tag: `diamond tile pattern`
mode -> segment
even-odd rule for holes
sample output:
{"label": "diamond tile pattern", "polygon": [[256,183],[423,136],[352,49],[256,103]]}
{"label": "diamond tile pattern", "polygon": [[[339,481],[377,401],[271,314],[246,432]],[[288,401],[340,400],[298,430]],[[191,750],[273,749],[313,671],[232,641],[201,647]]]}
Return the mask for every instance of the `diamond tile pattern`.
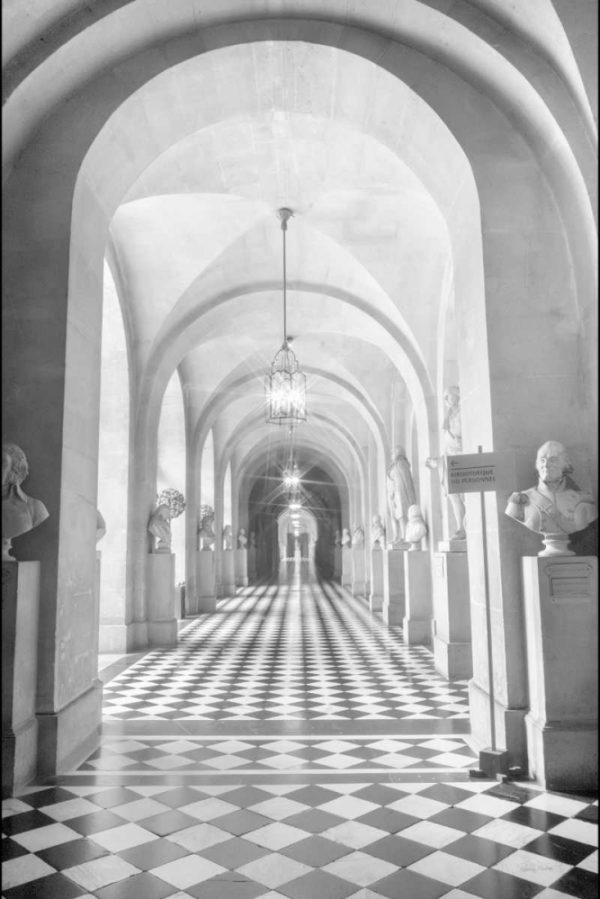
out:
{"label": "diamond tile pattern", "polygon": [[[334,588],[302,592],[302,602],[283,607],[277,594],[261,593],[253,606],[248,591],[222,605],[228,615],[201,616],[185,629],[178,648],[153,651],[118,678],[113,692],[107,691],[107,717],[114,721],[126,707],[139,719],[195,717],[189,702],[204,710],[197,715],[213,721],[237,718],[242,707],[255,710],[247,717],[283,719],[277,735],[261,733],[261,724],[250,725],[244,736],[231,736],[216,726],[213,735],[183,735],[178,726],[162,723],[159,733],[139,735],[127,721],[122,735],[106,734],[99,750],[57,786],[32,787],[3,803],[2,899],[261,899],[486,899],[586,897],[597,895],[597,800],[546,792],[526,784],[469,781],[466,771],[474,759],[467,742],[442,719],[460,716],[455,685],[444,684],[432,671],[428,650],[404,647],[399,629],[383,630],[356,601]],[[416,719],[411,734],[395,735],[394,720],[412,715],[438,720],[434,730]],[[330,716],[342,719],[336,735],[319,736],[312,721]],[[386,735],[372,735],[367,718],[388,717]],[[409,712],[408,706],[430,709],[422,713]]]}
{"label": "diamond tile pattern", "polygon": [[[147,719],[224,721],[251,720],[329,720],[468,719],[467,681],[448,682],[435,671],[428,648],[406,646],[400,641],[401,628],[387,627],[371,617],[364,603],[333,585],[285,593],[273,588],[258,596],[248,592],[219,602],[219,615],[203,615],[181,630],[178,648],[154,649],[104,686],[104,715],[110,719],[126,720]],[[168,762],[158,754],[146,759],[147,764],[183,769],[192,762],[184,741],[178,754],[169,756]],[[232,768],[237,757],[248,764],[242,740],[239,747],[227,750]],[[105,770],[102,755],[89,761],[96,770]],[[125,750],[121,763],[125,771],[130,765],[131,752]],[[118,753],[113,754],[110,771],[118,764]],[[351,764],[349,754],[342,748],[344,762]],[[281,758],[290,755],[290,749],[280,749]]]}

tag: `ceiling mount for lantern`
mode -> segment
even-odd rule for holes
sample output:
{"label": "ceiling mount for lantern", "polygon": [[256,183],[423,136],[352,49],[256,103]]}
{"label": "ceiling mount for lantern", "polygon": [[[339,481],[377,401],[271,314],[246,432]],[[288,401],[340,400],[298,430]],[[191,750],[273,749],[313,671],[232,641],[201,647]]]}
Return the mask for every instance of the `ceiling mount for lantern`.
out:
{"label": "ceiling mount for lantern", "polygon": [[296,356],[290,346],[291,337],[287,336],[287,283],[286,260],[286,241],[287,223],[294,213],[291,209],[285,207],[278,210],[278,214],[281,224],[283,243],[283,342],[271,365],[270,371],[265,380],[266,408],[266,422],[280,425],[285,424],[292,426],[306,420],[306,377],[300,369]]}

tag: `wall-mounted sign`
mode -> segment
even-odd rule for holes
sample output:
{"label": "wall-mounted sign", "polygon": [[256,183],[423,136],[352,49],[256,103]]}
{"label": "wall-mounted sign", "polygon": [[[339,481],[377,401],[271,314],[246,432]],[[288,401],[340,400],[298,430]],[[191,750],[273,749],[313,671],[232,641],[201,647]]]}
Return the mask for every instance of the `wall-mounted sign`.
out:
{"label": "wall-mounted sign", "polygon": [[452,494],[460,493],[514,490],[516,474],[515,453],[508,451],[447,456],[448,484],[448,492]]}

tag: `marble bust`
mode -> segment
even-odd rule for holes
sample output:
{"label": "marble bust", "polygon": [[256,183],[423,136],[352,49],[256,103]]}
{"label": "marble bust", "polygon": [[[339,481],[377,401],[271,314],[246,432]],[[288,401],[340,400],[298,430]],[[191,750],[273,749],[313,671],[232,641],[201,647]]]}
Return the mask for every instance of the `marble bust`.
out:
{"label": "marble bust", "polygon": [[574,555],[568,547],[569,535],[582,530],[599,517],[592,495],[581,490],[571,478],[573,470],[567,450],[561,442],[550,440],[539,447],[536,458],[537,485],[524,491],[511,493],[505,512],[510,517],[523,524],[530,530],[543,535],[545,548],[538,555]]}
{"label": "marble bust", "polygon": [[233,550],[233,534],[231,525],[228,524],[223,527],[222,533],[223,549],[226,550]]}
{"label": "marble bust", "polygon": [[246,535],[246,531],[244,528],[240,528],[238,532],[237,543],[239,549],[245,549],[248,543],[248,539]]}
{"label": "marble bust", "polygon": [[466,540],[465,521],[465,505],[464,494],[448,494],[448,483],[447,456],[462,454],[463,450],[460,399],[460,389],[456,386],[449,386],[444,392],[444,401],[446,409],[443,421],[440,441],[442,454],[440,458],[430,457],[424,462],[428,468],[437,468],[440,473],[440,479],[443,490],[449,501],[455,521],[456,528],[451,540]]}
{"label": "marble bust", "polygon": [[5,443],[2,447],[2,561],[16,561],[11,554],[11,544],[12,538],[19,536],[35,528],[48,518],[49,514],[45,506],[41,501],[28,496],[22,489],[21,485],[28,475],[28,465],[26,456],[22,449],[15,444]]}
{"label": "marble bust", "polygon": [[408,512],[408,520],[406,530],[406,539],[411,545],[410,550],[415,551],[420,549],[422,539],[427,535],[428,531],[427,525],[424,520],[420,507],[415,504],[409,507]]}
{"label": "marble bust", "polygon": [[385,526],[381,516],[382,515],[376,514],[373,517],[370,532],[371,542],[372,548],[378,548],[383,549],[385,546]]}
{"label": "marble bust", "polygon": [[148,530],[153,538],[152,553],[170,553],[172,540],[171,527],[171,520],[182,514],[185,508],[185,501],[183,495],[173,488],[166,488],[157,496],[155,509],[149,518]]}
{"label": "marble bust", "polygon": [[386,481],[388,502],[388,506],[392,524],[392,545],[397,547],[404,539],[408,508],[416,502],[416,493],[409,462],[406,456],[404,448],[400,446],[394,446],[392,463],[388,469]]}
{"label": "marble bust", "polygon": [[352,535],[352,548],[358,548],[363,547],[365,542],[365,537],[364,532],[362,526],[356,525],[353,530]]}
{"label": "marble bust", "polygon": [[211,551],[216,538],[213,528],[215,514],[213,508],[208,505],[202,505],[200,509],[200,515],[201,521],[198,533],[199,545],[199,550]]}
{"label": "marble bust", "polygon": [[351,543],[351,537],[348,529],[344,528],[342,532],[341,541],[341,546],[344,548],[349,548]]}

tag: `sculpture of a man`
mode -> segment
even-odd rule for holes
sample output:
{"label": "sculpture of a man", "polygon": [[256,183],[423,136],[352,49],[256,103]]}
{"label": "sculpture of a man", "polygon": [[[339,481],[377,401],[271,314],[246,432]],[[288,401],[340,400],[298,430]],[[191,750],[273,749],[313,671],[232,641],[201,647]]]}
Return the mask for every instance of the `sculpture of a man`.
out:
{"label": "sculpture of a man", "polygon": [[395,446],[393,452],[393,457],[387,473],[387,488],[388,506],[392,524],[392,545],[397,545],[404,540],[408,508],[416,502],[416,494],[409,463],[403,447]]}
{"label": "sculpture of a man", "polygon": [[581,530],[598,518],[598,511],[592,495],[580,490],[571,477],[573,470],[567,451],[563,444],[550,440],[539,447],[536,458],[538,484],[524,491],[511,494],[505,512],[510,517],[523,524],[529,529],[544,536],[545,549],[538,555],[573,554],[568,548],[569,535]]}
{"label": "sculpture of a man", "polygon": [[373,548],[385,549],[385,526],[381,515],[375,514],[372,519],[371,529],[370,532],[371,544]]}
{"label": "sculpture of a man", "polygon": [[198,533],[199,543],[199,550],[212,550],[215,539],[215,534],[213,528],[215,514],[213,508],[208,505],[202,505],[200,509],[200,515],[201,521]]}
{"label": "sculpture of a man", "polygon": [[439,468],[441,482],[444,492],[450,503],[455,521],[456,529],[451,539],[458,540],[466,540],[465,523],[465,507],[464,494],[448,494],[448,483],[447,456],[461,454],[463,450],[462,441],[461,415],[460,404],[460,392],[458,386],[447,387],[444,393],[444,399],[446,410],[442,426],[441,441],[441,450],[442,454],[440,458],[429,457],[425,463],[428,468]]}
{"label": "sculpture of a man", "polygon": [[233,550],[233,534],[231,525],[228,524],[223,527],[222,533],[223,549],[226,550]]}
{"label": "sculpture of a man", "polygon": [[240,528],[238,534],[237,541],[239,549],[245,549],[248,543],[248,539],[246,535],[246,531],[244,528]]}
{"label": "sculpture of a man", "polygon": [[365,537],[363,529],[360,525],[355,525],[352,534],[352,547],[355,548],[364,547]]}
{"label": "sculpture of a man", "polygon": [[428,531],[427,525],[424,520],[420,507],[416,504],[409,507],[408,512],[408,520],[406,528],[406,539],[411,545],[409,550],[419,550],[421,547],[421,541],[427,535]]}
{"label": "sculpture of a man", "polygon": [[5,443],[2,447],[2,561],[15,561],[11,553],[11,539],[32,530],[49,517],[48,511],[41,501],[30,497],[22,490],[21,485],[28,475],[28,465],[26,456],[22,449],[15,444]]}
{"label": "sculpture of a man", "polygon": [[348,528],[343,528],[341,539],[341,546],[344,548],[349,548],[351,544],[351,538],[350,533]]}
{"label": "sculpture of a man", "polygon": [[170,553],[172,537],[171,530],[171,520],[182,514],[185,508],[185,501],[183,495],[178,491],[172,488],[166,488],[157,496],[156,507],[149,520],[148,529],[154,540],[152,549],[153,553]]}

